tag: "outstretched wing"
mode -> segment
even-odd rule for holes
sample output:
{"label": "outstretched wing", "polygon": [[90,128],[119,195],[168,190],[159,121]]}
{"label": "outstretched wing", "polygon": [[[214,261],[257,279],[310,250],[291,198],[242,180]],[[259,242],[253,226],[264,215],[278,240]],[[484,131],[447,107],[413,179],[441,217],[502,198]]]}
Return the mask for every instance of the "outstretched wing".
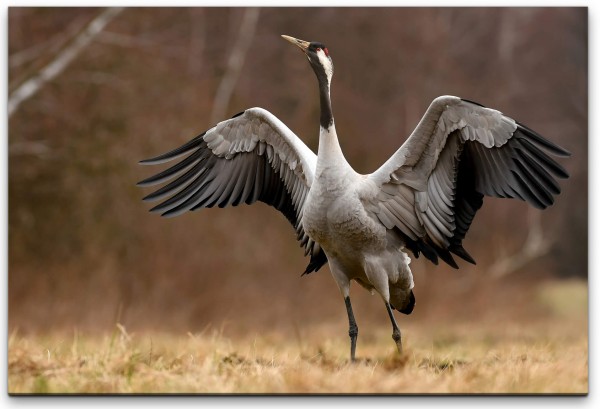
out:
{"label": "outstretched wing", "polygon": [[452,266],[458,268],[450,252],[472,263],[474,259],[462,248],[462,242],[485,195],[489,196],[521,199],[538,208],[545,208],[553,203],[555,195],[561,192],[555,178],[568,178],[567,172],[547,154],[570,156],[568,152],[530,129],[497,111],[457,97],[443,96],[435,99],[416,128],[407,140],[382,167],[368,177],[378,188],[368,207],[388,229],[397,229],[404,239],[409,249],[418,257],[420,251],[436,264],[438,256]]}
{"label": "outstretched wing", "polygon": [[185,156],[183,160],[163,171],[138,183],[139,186],[150,186],[165,182],[169,183],[145,197],[146,201],[164,200],[150,210],[166,216],[176,216],[190,210],[213,207],[237,206],[241,203],[251,204],[257,201],[261,201],[281,211],[295,228],[298,240],[305,249],[305,255],[310,254],[311,259],[304,274],[316,271],[327,262],[326,256],[318,244],[308,237],[303,228],[302,217],[305,200],[313,180],[316,166],[316,156],[290,129],[271,113],[261,108],[251,108],[217,125],[178,148],[157,157],[139,162],[148,165],[160,164]]}

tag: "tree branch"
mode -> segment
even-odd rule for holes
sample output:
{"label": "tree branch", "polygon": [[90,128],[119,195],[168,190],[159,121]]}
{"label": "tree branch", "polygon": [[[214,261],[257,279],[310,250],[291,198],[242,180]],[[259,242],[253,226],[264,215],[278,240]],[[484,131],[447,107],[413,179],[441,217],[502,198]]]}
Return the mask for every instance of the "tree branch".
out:
{"label": "tree branch", "polygon": [[57,55],[53,61],[40,70],[38,74],[29,79],[16,88],[10,95],[8,101],[8,114],[9,118],[14,114],[22,103],[37,93],[44,85],[58,76],[91,42],[104,28],[107,24],[123,10],[123,8],[108,8],[102,12],[88,24],[86,28],[76,37],[73,42]]}
{"label": "tree branch", "polygon": [[55,53],[59,50],[80,31],[85,27],[87,18],[80,17],[76,19],[66,27],[64,31],[53,36],[49,39],[41,42],[23,50],[17,51],[9,56],[9,67],[12,69],[36,59],[46,53]]}
{"label": "tree branch", "polygon": [[211,124],[221,119],[224,115],[244,63],[245,57],[254,35],[260,12],[260,8],[247,8],[244,13],[236,42],[229,57],[225,73],[219,85],[216,95],[211,116]]}
{"label": "tree branch", "polygon": [[491,276],[497,278],[503,277],[515,272],[530,262],[548,253],[552,245],[552,241],[544,236],[541,223],[541,212],[529,209],[529,213],[531,221],[528,235],[525,241],[519,251],[509,256],[500,257],[489,269]]}

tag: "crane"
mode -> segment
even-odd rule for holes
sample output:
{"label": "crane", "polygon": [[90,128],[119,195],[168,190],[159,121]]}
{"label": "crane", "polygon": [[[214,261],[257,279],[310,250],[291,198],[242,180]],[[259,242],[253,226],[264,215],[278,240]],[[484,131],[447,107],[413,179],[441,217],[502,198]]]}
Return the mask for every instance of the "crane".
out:
{"label": "crane", "polygon": [[358,330],[350,299],[350,284],[353,280],[368,290],[377,292],[384,302],[392,327],[392,333],[398,352],[402,353],[401,333],[392,310],[410,315],[415,305],[414,283],[408,251],[416,258],[421,254],[436,265],[440,259],[454,268],[458,267],[453,255],[475,265],[475,260],[463,247],[462,242],[485,196],[521,199],[541,210],[550,206],[561,190],[555,178],[568,178],[568,172],[549,155],[567,157],[570,153],[522,124],[496,110],[453,96],[443,96],[435,98],[412,133],[397,151],[375,172],[365,175],[357,173],[346,160],[340,147],[331,105],[330,90],[334,66],[328,48],[320,42],[309,42],[283,35],[284,39],[301,49],[317,77],[320,102],[320,126],[318,156],[310,149],[281,121],[263,108],[250,108],[216,125],[174,150],[140,162],[145,165],[161,164],[183,158],[168,168],[138,183],[139,186],[165,185],[145,197],[144,201],[163,201],[150,210],[171,217],[202,208],[234,206],[261,201],[279,210],[294,227],[298,241],[310,258],[303,275],[317,271],[327,263],[343,297],[348,315],[351,361],[355,361]]}

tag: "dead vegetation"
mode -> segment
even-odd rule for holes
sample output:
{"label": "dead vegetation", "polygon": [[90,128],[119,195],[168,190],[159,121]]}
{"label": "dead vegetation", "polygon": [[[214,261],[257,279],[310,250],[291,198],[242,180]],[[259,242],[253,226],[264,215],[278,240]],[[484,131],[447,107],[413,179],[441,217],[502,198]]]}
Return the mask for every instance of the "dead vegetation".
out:
{"label": "dead vegetation", "polygon": [[109,336],[74,333],[24,337],[14,330],[9,340],[9,392],[13,394],[34,393],[188,393],[211,394],[234,393],[374,393],[397,394],[428,393],[552,393],[585,394],[588,389],[588,348],[586,310],[586,285],[572,283],[566,286],[555,285],[543,290],[540,299],[546,302],[549,296],[576,295],[578,301],[566,307],[556,302],[546,318],[533,322],[483,319],[466,323],[407,323],[404,327],[406,351],[402,358],[396,355],[386,326],[359,339],[358,364],[349,364],[347,340],[335,325],[312,327],[307,330],[311,335],[299,343],[282,333],[272,332],[230,336],[216,329],[195,334],[129,332],[119,324]]}

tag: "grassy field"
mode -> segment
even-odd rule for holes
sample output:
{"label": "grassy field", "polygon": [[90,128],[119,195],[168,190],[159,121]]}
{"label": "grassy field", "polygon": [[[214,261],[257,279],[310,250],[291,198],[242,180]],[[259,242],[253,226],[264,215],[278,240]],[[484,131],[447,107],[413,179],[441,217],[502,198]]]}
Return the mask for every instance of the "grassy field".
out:
{"label": "grassy field", "polygon": [[360,361],[354,365],[348,362],[348,339],[339,327],[326,326],[305,328],[302,333],[310,335],[300,339],[276,333],[257,334],[236,338],[211,330],[195,334],[130,333],[119,324],[112,333],[100,336],[76,333],[39,336],[21,336],[17,330],[9,336],[8,389],[11,394],[33,393],[395,393],[588,393],[588,348],[586,310],[585,287],[563,287],[559,289],[548,287],[539,301],[561,299],[569,292],[579,295],[579,302],[552,303],[554,310],[544,319],[526,323],[513,321],[484,319],[477,323],[407,323],[403,326],[405,355],[398,358],[388,327],[369,334],[360,334],[357,355]]}

